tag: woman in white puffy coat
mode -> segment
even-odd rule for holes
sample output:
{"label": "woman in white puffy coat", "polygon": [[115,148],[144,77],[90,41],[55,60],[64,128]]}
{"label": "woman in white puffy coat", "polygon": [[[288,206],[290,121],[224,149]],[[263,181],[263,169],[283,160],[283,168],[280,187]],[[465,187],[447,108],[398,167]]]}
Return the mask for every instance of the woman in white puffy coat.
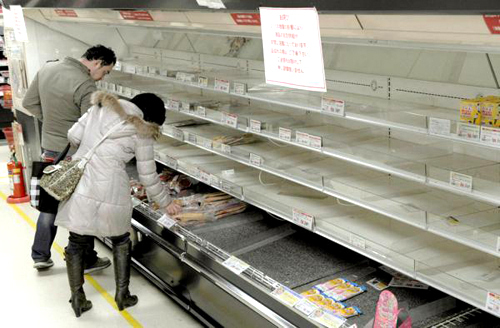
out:
{"label": "woman in white puffy coat", "polygon": [[116,286],[115,300],[120,310],[136,304],[138,300],[136,296],[130,295],[129,289],[131,245],[129,237],[132,211],[129,178],[125,170],[125,164],[135,157],[140,180],[145,187],[151,199],[171,214],[176,214],[180,208],[172,202],[167,191],[160,182],[156,169],[153,147],[154,140],[159,134],[159,128],[165,120],[165,108],[162,100],[153,94],[139,94],[130,101],[120,100],[110,94],[103,92],[95,92],[92,98],[93,107],[68,131],[68,139],[72,145],[79,148],[72,159],[80,159],[113,127],[121,122],[126,121],[99,145],[85,168],[84,173],[74,192],[68,200],[60,204],[55,224],[66,228],[70,231],[69,242],[65,252],[69,283],[71,290],[71,304],[77,318],[93,305],[87,300],[83,291],[83,256],[85,249],[91,245],[94,236],[109,237],[113,243],[113,252]]}

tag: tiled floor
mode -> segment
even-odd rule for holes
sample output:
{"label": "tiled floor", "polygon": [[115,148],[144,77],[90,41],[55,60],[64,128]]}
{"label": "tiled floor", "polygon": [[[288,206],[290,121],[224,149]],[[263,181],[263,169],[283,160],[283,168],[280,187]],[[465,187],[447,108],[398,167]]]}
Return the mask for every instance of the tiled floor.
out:
{"label": "tiled floor", "polygon": [[[0,146],[0,327],[123,327],[201,327],[202,325],[133,269],[130,290],[139,297],[139,304],[122,312],[114,308],[114,279],[112,267],[86,277],[85,290],[94,307],[79,318],[75,317],[68,301],[70,293],[66,273],[65,264],[62,257],[62,250],[67,243],[68,232],[64,229],[59,229],[52,251],[52,258],[55,263],[54,267],[44,272],[39,272],[32,267],[33,263],[30,256],[38,212],[27,204],[9,205],[4,199],[10,194],[6,164],[10,158],[7,146]],[[111,251],[99,242],[96,242],[96,249],[100,256],[112,257]]]}

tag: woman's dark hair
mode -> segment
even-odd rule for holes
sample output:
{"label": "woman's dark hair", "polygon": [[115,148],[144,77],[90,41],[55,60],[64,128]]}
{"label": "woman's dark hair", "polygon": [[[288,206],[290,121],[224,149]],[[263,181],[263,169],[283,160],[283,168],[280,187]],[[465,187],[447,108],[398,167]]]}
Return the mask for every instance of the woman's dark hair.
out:
{"label": "woman's dark hair", "polygon": [[112,49],[99,44],[98,44],[86,50],[86,51],[82,56],[82,58],[84,58],[90,61],[93,60],[101,60],[102,62],[102,66],[114,65],[116,62],[116,56]]}
{"label": "woman's dark hair", "polygon": [[159,97],[154,94],[150,93],[143,93],[136,96],[130,100],[134,104],[141,109],[144,115],[144,120],[150,122],[155,123],[161,126],[165,120],[165,114],[166,112],[164,102]]}

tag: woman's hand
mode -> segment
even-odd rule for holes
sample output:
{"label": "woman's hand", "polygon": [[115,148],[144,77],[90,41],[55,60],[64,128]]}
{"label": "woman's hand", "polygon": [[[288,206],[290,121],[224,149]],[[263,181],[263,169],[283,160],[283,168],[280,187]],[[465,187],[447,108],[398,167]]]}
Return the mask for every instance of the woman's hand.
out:
{"label": "woman's hand", "polygon": [[167,204],[166,210],[168,214],[172,216],[172,215],[176,215],[180,213],[182,211],[182,207],[180,205],[176,204],[172,201],[168,206]]}

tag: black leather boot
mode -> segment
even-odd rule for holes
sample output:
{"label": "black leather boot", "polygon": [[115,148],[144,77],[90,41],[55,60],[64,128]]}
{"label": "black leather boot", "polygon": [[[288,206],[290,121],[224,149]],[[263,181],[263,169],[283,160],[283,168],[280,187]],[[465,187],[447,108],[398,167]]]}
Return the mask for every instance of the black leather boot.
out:
{"label": "black leather boot", "polygon": [[75,254],[71,254],[66,251],[65,255],[68,278],[71,291],[71,297],[70,302],[73,309],[75,313],[76,317],[80,317],[82,313],[87,311],[92,308],[92,303],[87,300],[83,289],[84,279],[83,270],[84,272],[84,267],[83,252]]}
{"label": "black leather boot", "polygon": [[116,289],[115,299],[118,309],[121,311],[126,308],[136,305],[138,301],[138,297],[130,294],[129,289],[131,258],[131,243],[129,239],[124,243],[113,246],[113,254]]}

